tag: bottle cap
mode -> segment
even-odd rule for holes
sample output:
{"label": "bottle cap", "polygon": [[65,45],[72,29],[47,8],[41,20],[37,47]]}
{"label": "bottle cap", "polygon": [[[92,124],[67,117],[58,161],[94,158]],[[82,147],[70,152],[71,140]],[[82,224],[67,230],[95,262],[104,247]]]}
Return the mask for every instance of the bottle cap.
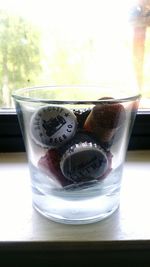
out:
{"label": "bottle cap", "polygon": [[95,136],[92,135],[92,133],[80,130],[81,131],[76,131],[76,133],[72,139],[64,145],[59,148],[59,151],[61,155],[62,155],[71,147],[80,143],[86,143],[84,142],[91,143],[97,143],[97,141],[95,137]]}
{"label": "bottle cap", "polygon": [[54,181],[58,183],[59,185],[63,186],[63,187],[68,185],[68,181],[63,175],[61,172],[60,167],[60,156],[57,150],[55,149],[50,149],[44,154],[46,155],[41,156],[41,157],[38,162],[38,166],[39,170],[43,172],[47,175]]}
{"label": "bottle cap", "polygon": [[90,113],[91,111],[91,109],[89,108],[85,108],[83,109],[74,109],[73,111],[77,119],[78,124],[78,128],[81,129],[82,129],[86,119]]}
{"label": "bottle cap", "polygon": [[74,182],[84,182],[98,178],[105,173],[108,167],[108,161],[107,156],[103,149],[96,144],[85,142],[83,143],[76,144],[67,149],[66,151],[62,157],[60,163],[60,167],[63,174],[66,178],[73,181]]}
{"label": "bottle cap", "polygon": [[73,137],[76,131],[77,126],[77,122],[76,117],[73,112],[63,107],[57,106],[46,106],[39,109],[38,110],[32,117],[30,125],[30,130],[32,139],[39,145],[41,146],[52,147],[58,147],[62,145],[68,141],[69,139]]}

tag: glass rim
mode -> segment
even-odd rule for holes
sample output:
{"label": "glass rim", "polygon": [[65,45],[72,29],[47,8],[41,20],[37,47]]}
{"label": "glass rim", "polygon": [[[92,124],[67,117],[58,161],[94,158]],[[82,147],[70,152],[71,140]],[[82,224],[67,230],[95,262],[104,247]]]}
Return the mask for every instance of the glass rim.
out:
{"label": "glass rim", "polygon": [[45,86],[38,86],[26,87],[17,89],[13,92],[11,96],[16,100],[22,101],[25,102],[41,103],[50,104],[82,104],[87,103],[91,104],[102,103],[117,103],[133,101],[137,100],[141,98],[141,94],[135,94],[131,96],[125,97],[112,98],[111,96],[109,97],[103,97],[96,100],[73,100],[75,99],[67,100],[55,100],[51,98],[43,99],[45,98],[35,97],[26,96],[20,95],[25,92],[29,92],[37,90],[48,89],[54,89],[77,88],[86,88],[91,89],[94,87],[95,88],[105,88],[105,86],[95,86],[83,85],[85,86],[79,85],[57,85],[53,86],[51,85],[47,85]]}

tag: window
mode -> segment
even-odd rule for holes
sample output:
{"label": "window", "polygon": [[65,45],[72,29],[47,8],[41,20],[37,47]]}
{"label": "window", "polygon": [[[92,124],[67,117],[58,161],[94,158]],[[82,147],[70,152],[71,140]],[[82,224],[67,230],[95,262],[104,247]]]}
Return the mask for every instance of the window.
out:
{"label": "window", "polygon": [[[118,88],[123,83],[124,87],[120,89],[130,92],[132,87],[132,94],[138,88],[142,94],[141,106],[136,119],[129,148],[135,149],[140,148],[146,149],[150,147],[150,115],[149,111],[150,107],[150,74],[149,76],[150,62],[149,58],[150,50],[150,5],[149,1],[129,1],[120,1],[80,0],[48,0],[39,1],[31,0],[22,1],[16,0],[6,0],[0,4],[0,151],[17,151],[24,150],[21,134],[10,93],[17,88],[38,85],[53,84],[100,84],[104,84],[109,82],[112,88]],[[127,27],[127,15],[130,11],[130,22]]]}

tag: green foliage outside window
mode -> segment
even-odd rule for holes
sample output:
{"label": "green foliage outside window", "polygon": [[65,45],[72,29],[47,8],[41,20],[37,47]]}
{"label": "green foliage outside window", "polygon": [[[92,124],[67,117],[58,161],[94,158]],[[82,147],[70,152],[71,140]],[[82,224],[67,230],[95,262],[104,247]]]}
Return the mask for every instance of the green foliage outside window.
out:
{"label": "green foliage outside window", "polygon": [[[113,33],[110,28],[110,24],[106,26],[106,32],[98,28],[97,19],[91,28],[96,30],[84,32],[85,29],[90,28],[91,22],[88,15],[80,30],[80,19],[77,26],[73,24],[79,31],[76,32],[77,38],[75,37],[71,24],[74,20],[70,16],[67,24],[67,12],[66,15],[66,21],[63,26],[63,20],[55,20],[54,25],[51,18],[47,21],[46,28],[40,28],[40,23],[37,25],[26,19],[25,17],[11,14],[0,9],[0,107],[12,107],[12,102],[11,95],[12,91],[18,88],[40,85],[51,85],[84,84],[92,85],[101,79],[102,85],[109,81],[112,86],[113,90],[121,83],[123,78],[125,83],[130,81],[130,77],[131,71],[128,67],[129,59],[132,60],[132,43],[131,39],[126,42],[122,50],[116,46]],[[150,82],[150,77],[149,73],[150,65],[149,61],[150,47],[149,43],[150,37],[150,31],[148,26],[145,45],[145,51],[143,69],[143,87],[141,92],[143,97],[150,98],[150,92],[149,88]],[[131,92],[133,88],[127,85],[124,90]],[[93,90],[87,93],[93,95]],[[121,31],[124,38],[124,31]]]}
{"label": "green foliage outside window", "polygon": [[41,61],[40,40],[40,34],[36,28],[21,17],[17,16],[8,15],[6,12],[0,11],[0,103],[7,107],[11,106],[11,91],[17,88],[26,86],[34,83],[37,77],[41,70],[40,59]]}

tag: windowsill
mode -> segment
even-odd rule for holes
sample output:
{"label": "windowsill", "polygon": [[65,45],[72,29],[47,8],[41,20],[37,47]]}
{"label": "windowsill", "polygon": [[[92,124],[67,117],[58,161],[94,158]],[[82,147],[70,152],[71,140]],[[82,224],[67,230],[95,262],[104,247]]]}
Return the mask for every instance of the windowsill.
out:
{"label": "windowsill", "polygon": [[100,222],[87,225],[76,226],[59,224],[51,221],[41,215],[32,208],[32,203],[30,185],[30,180],[26,156],[26,153],[0,153],[0,211],[1,215],[0,224],[0,252],[6,250],[19,251],[33,251],[38,250],[43,251],[49,251],[49,258],[52,252],[57,251],[83,251],[87,250],[94,251],[99,251],[129,250],[142,250],[150,248],[150,163],[150,150],[141,151],[128,151],[123,175],[120,205],[119,209],[112,215],[108,218]]}

